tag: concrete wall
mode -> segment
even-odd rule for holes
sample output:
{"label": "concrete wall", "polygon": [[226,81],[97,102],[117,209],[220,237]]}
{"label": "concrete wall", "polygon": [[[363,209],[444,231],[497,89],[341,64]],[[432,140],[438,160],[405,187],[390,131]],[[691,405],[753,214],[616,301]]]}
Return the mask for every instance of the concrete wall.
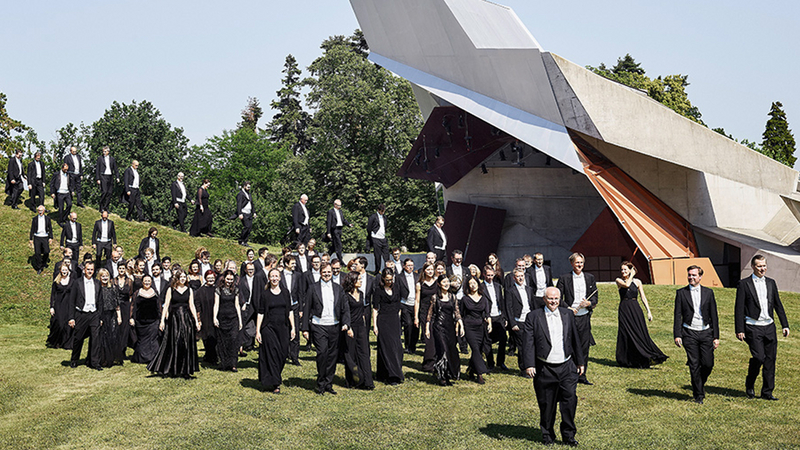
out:
{"label": "concrete wall", "polygon": [[482,174],[480,169],[475,169],[450,188],[444,191],[445,199],[491,207],[505,209],[507,213],[498,250],[498,255],[504,270],[512,268],[516,259],[527,253],[542,252],[551,263],[554,277],[571,270],[568,260],[573,245],[594,221],[606,205],[584,174],[574,174],[570,168],[489,168],[488,174]]}

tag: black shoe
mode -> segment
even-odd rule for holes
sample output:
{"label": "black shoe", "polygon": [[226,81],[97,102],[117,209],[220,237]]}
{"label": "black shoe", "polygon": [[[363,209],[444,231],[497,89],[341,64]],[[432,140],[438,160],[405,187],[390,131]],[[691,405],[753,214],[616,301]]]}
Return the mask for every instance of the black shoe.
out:
{"label": "black shoe", "polygon": [[337,395],[337,392],[332,388],[330,387],[326,389],[325,392],[327,392],[333,395]]}
{"label": "black shoe", "polygon": [[42,271],[42,269],[37,269],[37,275],[41,275]]}
{"label": "black shoe", "polygon": [[755,397],[755,393],[753,388],[746,388],[746,395],[748,399],[754,399]]}
{"label": "black shoe", "polygon": [[698,398],[694,398],[693,401],[694,402],[701,405],[705,402],[704,401],[703,397],[696,397]]}
{"label": "black shoe", "polygon": [[70,365],[69,363],[70,368],[76,368],[78,364],[78,362],[76,361],[70,361]]}
{"label": "black shoe", "polygon": [[13,210],[17,210],[21,209],[17,206],[15,205],[11,207]]}
{"label": "black shoe", "polygon": [[769,395],[762,395],[761,398],[765,400],[776,401],[779,399],[775,397],[771,394],[767,394]]}
{"label": "black shoe", "polygon": [[299,362],[300,361],[295,359],[295,360],[290,361],[292,362],[290,363],[295,366],[301,366],[303,365]]}
{"label": "black shoe", "polygon": [[477,383],[482,385],[486,383],[485,382],[484,378],[482,374],[479,374],[476,381]]}
{"label": "black shoe", "polygon": [[321,396],[324,395],[325,391],[320,389],[316,389],[315,392],[317,394]]}
{"label": "black shoe", "polygon": [[564,444],[572,447],[576,447],[579,445],[578,441],[573,438],[568,438],[570,439],[565,439],[563,440]]}
{"label": "black shoe", "polygon": [[543,438],[542,445],[547,446],[551,446],[555,444],[556,443],[552,440],[548,439],[544,439]]}
{"label": "black shoe", "polygon": [[580,384],[588,385],[591,386],[595,384],[591,382],[590,382],[586,379],[579,379],[578,382]]}
{"label": "black shoe", "polygon": [[96,367],[90,367],[94,370],[98,371],[102,371],[103,369],[103,367],[98,366]]}
{"label": "black shoe", "polygon": [[505,364],[499,364],[497,367],[501,370],[506,371],[510,370],[509,369]]}

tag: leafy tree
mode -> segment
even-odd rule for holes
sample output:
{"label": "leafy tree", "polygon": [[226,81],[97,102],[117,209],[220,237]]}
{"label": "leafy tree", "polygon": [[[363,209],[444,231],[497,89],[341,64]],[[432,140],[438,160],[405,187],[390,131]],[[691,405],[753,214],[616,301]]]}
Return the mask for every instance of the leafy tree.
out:
{"label": "leafy tree", "polygon": [[371,63],[366,59],[367,47],[362,35],[358,32],[349,38],[338,36],[327,39],[321,46],[325,53],[309,66],[310,77],[303,83],[311,89],[307,96],[308,106],[316,111],[309,133],[315,143],[305,154],[308,173],[316,180],[316,188],[309,202],[310,209],[317,212],[312,222],[315,238],[323,235],[324,217],[319,211],[326,211],[337,197],[341,199],[350,221],[361,226],[354,229],[346,229],[343,235],[344,246],[349,250],[363,249],[364,237],[363,227],[379,203],[387,204],[387,217],[393,225],[388,228],[389,245],[405,245],[413,249],[423,249],[426,231],[432,222],[436,209],[433,183],[416,180],[406,181],[396,175],[422,125],[422,118],[408,82]]}
{"label": "leafy tree", "polygon": [[[89,163],[88,156],[86,149],[91,132],[90,128],[82,123],[77,127],[73,123],[69,123],[56,131],[56,138],[48,143],[48,149],[43,154],[42,160],[45,165],[47,173],[51,174],[56,171],[60,170],[64,158],[69,152],[70,146],[76,146],[84,159],[86,164]],[[91,186],[92,180],[84,180],[83,198],[88,194],[87,187]],[[87,165],[84,171],[86,172],[90,166]]]}
{"label": "leafy tree", "polygon": [[773,102],[768,116],[770,116],[766,124],[766,128],[763,134],[762,147],[762,153],[792,168],[797,159],[794,155],[795,149],[795,140],[789,128],[782,102]]}
{"label": "leafy tree", "polygon": [[[168,225],[175,219],[171,202],[170,187],[178,172],[187,169],[188,141],[181,128],[175,128],[166,121],[158,110],[148,101],[121,104],[115,101],[91,127],[91,134],[88,140],[88,158],[86,164],[87,168],[92,167],[99,156],[103,146],[108,145],[117,162],[122,179],[122,173],[134,159],[139,160],[140,188],[146,217],[155,222]],[[91,203],[97,203],[100,194],[92,175],[84,183],[84,195]],[[123,193],[121,183],[115,183],[115,199]],[[117,207],[122,214],[123,203],[117,201],[112,201],[112,208]],[[89,182],[94,188],[85,189]],[[186,180],[188,185],[193,180]]]}
{"label": "leafy tree", "polygon": [[24,149],[19,140],[14,139],[15,134],[21,134],[30,129],[20,121],[12,118],[8,114],[6,109],[7,97],[4,93],[0,92],[0,150],[5,155],[10,157],[17,149]]}
{"label": "leafy tree", "polygon": [[258,121],[264,114],[257,98],[253,97],[249,97],[247,106],[243,109],[241,114],[242,122],[238,123],[240,128],[248,128],[254,131],[256,130]]}
{"label": "leafy tree", "polygon": [[630,73],[640,75],[645,75],[645,70],[642,68],[640,63],[636,63],[634,59],[629,53],[624,56],[626,57],[618,58],[617,63],[611,70],[611,72],[617,75],[620,75],[624,73]]}
{"label": "leafy tree", "polygon": [[282,72],[285,76],[282,81],[282,88],[277,91],[278,98],[271,102],[271,108],[277,111],[268,126],[273,141],[289,148],[294,155],[301,155],[309,147],[310,143],[306,133],[311,116],[303,110],[300,99],[300,92],[301,82],[300,78],[301,72],[293,55],[289,54],[286,58]]}

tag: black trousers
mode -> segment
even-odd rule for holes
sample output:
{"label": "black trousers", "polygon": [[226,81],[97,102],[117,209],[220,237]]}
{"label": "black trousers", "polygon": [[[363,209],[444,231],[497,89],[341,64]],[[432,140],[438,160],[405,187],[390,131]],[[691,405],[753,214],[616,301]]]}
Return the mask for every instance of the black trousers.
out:
{"label": "black trousers", "polygon": [[176,220],[173,224],[173,227],[178,226],[182,232],[186,232],[185,227],[185,220],[188,212],[186,202],[178,202],[178,208],[176,208]]}
{"label": "black trousers", "polygon": [[305,245],[307,244],[311,237],[310,229],[310,225],[301,225],[299,234],[297,235],[297,239],[295,244],[303,243]]}
{"label": "black trousers", "polygon": [[[526,369],[524,366],[524,356],[523,333],[525,322],[523,321],[517,321],[516,319],[512,319],[512,327],[509,333],[510,337],[516,347],[518,362],[519,369],[522,371]],[[518,329],[514,331],[513,326],[516,325]]]}
{"label": "black trousers", "polygon": [[15,183],[10,185],[11,192],[8,197],[7,202],[10,206],[15,207],[17,204],[21,195],[23,188],[22,181],[20,180]]}
{"label": "black trousers", "polygon": [[55,199],[55,205],[59,212],[58,215],[58,223],[61,224],[65,223],[67,217],[71,211],[72,202],[72,198],[71,194],[67,193],[57,193]]}
{"label": "black trousers", "polygon": [[243,214],[242,224],[243,228],[238,242],[245,244],[247,243],[252,229],[253,217],[253,214]]}
{"label": "black trousers", "polygon": [[704,387],[709,375],[712,371],[714,364],[713,334],[711,329],[700,331],[695,331],[684,327],[682,330],[682,343],[687,355],[687,365],[689,366],[693,396],[696,399],[703,399],[705,395]]}
{"label": "black trousers", "polygon": [[412,305],[401,304],[401,324],[403,329],[405,350],[411,352],[415,352],[420,333],[420,328],[414,325],[414,318],[415,320],[414,311],[415,307]]}
{"label": "black trousers", "polygon": [[[96,263],[98,267],[104,267],[104,263],[110,258],[112,250],[112,241],[104,242],[99,242],[99,240],[96,244]],[[76,258],[77,258],[77,254],[74,254]]]}
{"label": "black trousers", "polygon": [[492,348],[491,344],[498,343],[498,348],[496,364],[499,366],[505,364],[505,354],[507,339],[507,334],[502,322],[502,317],[495,318],[492,318],[492,330],[489,334],[489,344],[487,352],[486,350],[487,365],[491,370],[495,365]]}
{"label": "black trousers", "polygon": [[767,396],[771,395],[774,389],[777,346],[776,326],[774,322],[768,326],[745,325],[745,341],[748,345],[752,356],[749,362],[748,374],[746,380],[745,385],[747,389],[754,389],[755,382],[760,370],[762,373],[762,383],[761,396]]}
{"label": "black trousers", "polygon": [[[299,361],[300,339],[301,332],[296,332],[294,339],[289,340],[289,359],[294,363]],[[291,310],[294,317],[294,321],[296,325],[296,329],[299,329],[300,319],[299,308]]]}
{"label": "black trousers", "polygon": [[72,250],[74,260],[78,261],[80,259],[78,259],[80,255],[80,244],[76,243],[74,244],[70,243],[66,243],[65,249],[66,248],[68,248]]}
{"label": "black trousers", "polygon": [[69,173],[69,185],[70,191],[74,194],[76,204],[83,207],[81,194],[82,188],[82,179],[81,175],[77,174]]}
{"label": "black trousers", "polygon": [[100,211],[106,210],[107,211],[109,207],[112,195],[113,187],[113,175],[100,175],[100,186],[101,194],[99,202]]}
{"label": "black trousers", "polygon": [[375,273],[378,273],[382,271],[385,265],[385,261],[388,261],[390,256],[389,255],[388,240],[386,238],[382,239],[377,239],[373,238],[372,241],[375,265]]}
{"label": "black trousers", "polygon": [[143,217],[142,212],[142,204],[140,190],[135,188],[128,188],[130,193],[129,200],[128,211],[126,215],[126,220],[131,220],[132,215],[135,209],[137,213],[137,221],[142,221]]}
{"label": "black trousers", "polygon": [[45,190],[43,180],[40,178],[38,178],[33,180],[29,186],[30,188],[30,196],[33,209],[35,209],[39,206],[44,204]]}
{"label": "black trousers", "polygon": [[579,378],[586,380],[588,369],[588,364],[589,350],[591,345],[595,345],[591,331],[591,313],[580,316],[575,316],[575,324],[580,340],[580,344],[583,354],[583,361],[577,361],[577,365],[584,365],[584,374]]}
{"label": "black trousers", "polygon": [[75,324],[73,336],[73,345],[71,357],[71,361],[79,361],[84,341],[89,336],[89,348],[86,362],[87,366],[94,368],[100,367],[100,359],[101,349],[99,343],[100,321],[100,311],[90,313],[75,311]]}
{"label": "black trousers", "polygon": [[338,353],[339,333],[341,329],[341,325],[317,325],[312,323],[310,326],[311,339],[317,353],[316,359],[317,373],[317,389],[321,392],[332,389],[332,385],[338,358]]}
{"label": "black trousers", "polygon": [[339,261],[342,261],[342,253],[343,247],[341,238],[342,232],[342,227],[333,227],[331,234],[331,242],[329,248],[329,254],[331,255],[336,254]]}
{"label": "black trousers", "polygon": [[577,367],[572,359],[560,364],[550,364],[537,359],[535,367],[537,371],[533,381],[540,412],[540,426],[544,442],[553,442],[555,438],[554,427],[556,415],[556,405],[560,407],[562,421],[560,427],[561,435],[563,440],[574,438],[576,431],[576,427],[574,421],[577,404],[576,388],[578,379]]}
{"label": "black trousers", "polygon": [[436,261],[445,261],[446,255],[446,250],[440,249],[434,249],[433,251],[436,255]]}
{"label": "black trousers", "polygon": [[38,237],[34,236],[33,240],[34,252],[33,264],[33,268],[38,271],[44,269],[49,261],[49,256],[50,250],[48,237]]}

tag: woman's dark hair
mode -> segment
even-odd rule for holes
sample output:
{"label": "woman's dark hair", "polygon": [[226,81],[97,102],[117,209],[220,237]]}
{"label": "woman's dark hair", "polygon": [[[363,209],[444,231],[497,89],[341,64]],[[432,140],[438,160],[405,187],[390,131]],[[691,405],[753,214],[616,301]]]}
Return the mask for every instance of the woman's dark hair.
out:
{"label": "woman's dark hair", "polygon": [[148,231],[147,237],[150,237],[154,231],[156,232],[158,231],[156,227],[150,227]]}
{"label": "woman's dark hair", "polygon": [[226,270],[220,275],[221,281],[221,285],[224,286],[227,284],[226,279],[229,274],[233,277],[233,280],[230,287],[234,287],[235,282],[236,278],[236,274],[232,271],[230,270]]}
{"label": "woman's dark hair", "polygon": [[342,282],[342,287],[345,292],[350,293],[354,291],[358,279],[360,278],[360,274],[356,272],[348,272],[343,281]]}
{"label": "woman's dark hair", "polygon": [[395,274],[395,270],[392,268],[387,268],[389,267],[385,268],[381,271],[381,285],[385,287],[385,283],[386,277],[390,275],[394,278]]}

